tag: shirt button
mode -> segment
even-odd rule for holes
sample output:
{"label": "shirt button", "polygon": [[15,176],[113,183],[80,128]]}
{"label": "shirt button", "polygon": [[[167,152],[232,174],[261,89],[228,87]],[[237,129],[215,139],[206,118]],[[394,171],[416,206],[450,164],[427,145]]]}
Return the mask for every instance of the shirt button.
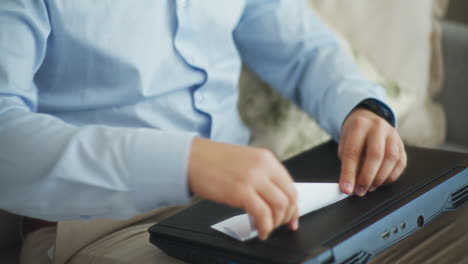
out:
{"label": "shirt button", "polygon": [[188,0],[179,0],[178,2],[181,7],[187,7],[188,3]]}

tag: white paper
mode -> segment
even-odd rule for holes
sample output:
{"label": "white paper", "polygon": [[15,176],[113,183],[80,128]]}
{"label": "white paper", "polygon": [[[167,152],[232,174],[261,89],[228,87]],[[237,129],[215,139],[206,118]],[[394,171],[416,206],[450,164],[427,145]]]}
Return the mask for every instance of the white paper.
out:
{"label": "white paper", "polygon": [[[299,216],[301,216],[329,205],[348,197],[348,196],[340,191],[338,183],[295,183],[298,196],[298,202]],[[240,241],[246,241],[256,237],[258,234],[253,221],[247,214],[243,214],[235,216],[211,226],[212,228]]]}

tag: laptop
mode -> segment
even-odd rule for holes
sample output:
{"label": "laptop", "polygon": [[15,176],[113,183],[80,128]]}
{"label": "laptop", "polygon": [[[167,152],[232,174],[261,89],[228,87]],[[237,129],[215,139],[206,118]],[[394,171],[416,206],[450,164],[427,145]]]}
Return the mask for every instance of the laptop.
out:
{"label": "laptop", "polygon": [[[406,170],[397,182],[388,186],[384,186],[363,197],[352,196],[331,205],[310,213],[300,218],[300,229],[294,232],[285,227],[281,227],[272,233],[266,241],[262,241],[257,238],[245,242],[241,242],[211,228],[213,224],[245,212],[221,204],[203,200],[150,227],[150,242],[171,256],[192,263],[228,263],[275,263],[279,264],[314,263],[366,263],[380,252],[415,232],[429,222],[445,211],[458,209],[468,200],[468,154],[427,149],[407,146],[408,165]],[[340,162],[337,157],[337,143],[328,142],[285,161],[284,165],[297,182],[338,182],[340,173]]]}

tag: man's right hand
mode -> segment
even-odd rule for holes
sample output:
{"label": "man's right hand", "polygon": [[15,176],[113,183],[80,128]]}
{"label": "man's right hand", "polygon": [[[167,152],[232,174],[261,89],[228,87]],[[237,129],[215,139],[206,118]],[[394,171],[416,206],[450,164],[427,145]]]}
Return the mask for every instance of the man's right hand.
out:
{"label": "man's right hand", "polygon": [[235,207],[244,209],[250,215],[254,217],[260,239],[266,239],[275,228],[287,223],[292,230],[298,230],[298,219],[297,196],[292,179],[288,172],[269,150],[221,143],[199,138],[195,138],[192,144],[189,161],[188,176],[189,185],[192,192],[206,199],[226,204]]}

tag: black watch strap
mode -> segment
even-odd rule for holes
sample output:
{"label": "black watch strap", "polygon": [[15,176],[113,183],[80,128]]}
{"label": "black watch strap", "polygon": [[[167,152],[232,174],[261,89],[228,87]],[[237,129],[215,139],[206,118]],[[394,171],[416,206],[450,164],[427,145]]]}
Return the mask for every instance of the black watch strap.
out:
{"label": "black watch strap", "polygon": [[377,101],[373,99],[365,99],[355,107],[357,108],[361,108],[366,109],[372,112],[381,117],[391,124],[394,128],[395,126],[395,122],[393,114],[390,109],[388,109],[382,105],[382,104]]}

